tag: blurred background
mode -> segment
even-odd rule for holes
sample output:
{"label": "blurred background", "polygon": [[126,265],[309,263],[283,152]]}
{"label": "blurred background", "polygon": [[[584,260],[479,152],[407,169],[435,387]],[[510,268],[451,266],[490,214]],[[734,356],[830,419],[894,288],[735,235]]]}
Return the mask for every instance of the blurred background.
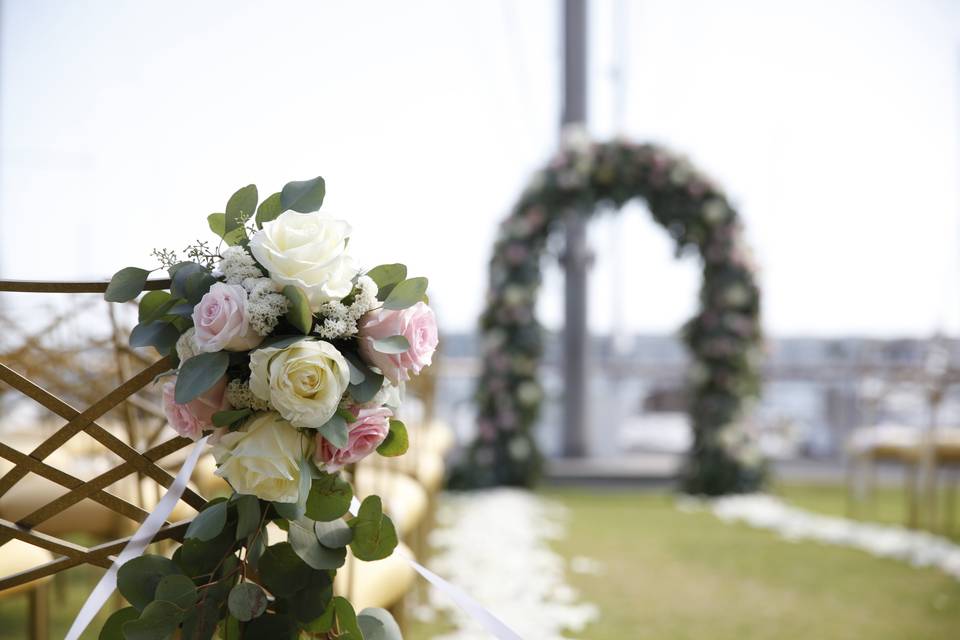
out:
{"label": "blurred background", "polygon": [[[434,410],[461,446],[475,435],[473,396],[481,361],[477,330],[496,230],[532,175],[557,149],[563,85],[562,4],[554,0],[370,2],[183,2],[1,0],[0,5],[0,279],[106,279],[122,265],[148,265],[152,248],[178,248],[209,234],[204,216],[222,208],[227,194],[253,181],[267,194],[289,180],[322,174],[327,182],[326,211],[349,220],[354,229],[351,249],[363,265],[404,261],[413,275],[427,275],[443,332]],[[953,385],[960,352],[960,5],[950,0],[821,1],[592,0],[588,5],[588,130],[597,140],[620,136],[681,151],[722,186],[739,211],[759,268],[766,350],[763,391],[750,416],[780,491],[808,508],[843,514],[850,461],[879,442],[913,443],[928,426],[960,427],[960,388]],[[586,459],[561,459],[563,272],[555,250],[546,256],[538,316],[549,331],[541,374],[547,398],[537,431],[552,486],[545,499],[568,503],[576,523],[606,516],[588,511],[605,499],[618,514],[623,490],[670,485],[692,440],[680,398],[689,362],[676,330],[696,309],[700,274],[696,258],[675,259],[670,239],[635,202],[622,215],[601,217],[587,228],[595,261],[589,273],[590,393],[606,399],[589,417]],[[849,585],[845,597],[879,589],[877,608],[896,602],[901,589],[917,595],[916,626],[875,629],[860,611],[833,629],[800,626],[797,637],[955,637],[960,597],[956,581],[931,572],[930,585],[882,566],[875,586]],[[601,611],[578,637],[705,637],[695,621],[673,634],[661,622],[685,615],[680,605],[657,618],[617,622],[627,605],[604,599],[605,578],[582,563],[576,585]],[[910,524],[903,501],[903,458],[877,456],[882,520]],[[49,300],[0,293],[0,313],[26,335],[39,333]],[[761,637],[789,616],[782,584],[749,601],[781,612],[762,622],[730,621],[746,637]],[[642,493],[650,512],[636,523],[682,517],[657,494]],[[104,312],[81,323],[92,335],[110,330]],[[811,595],[835,572],[792,577],[809,583]],[[21,344],[12,329],[2,343],[9,354]],[[565,549],[563,556],[591,556],[590,546]],[[721,567],[756,581],[748,566]],[[17,415],[16,400],[3,397],[5,414]],[[713,584],[700,573],[676,583]],[[696,592],[681,599],[690,605],[710,598]],[[628,591],[640,606],[653,593]],[[693,537],[677,556],[696,555]],[[943,524],[937,532],[956,539],[956,529]],[[628,549],[612,540],[609,558]],[[428,624],[410,637],[434,637]]]}

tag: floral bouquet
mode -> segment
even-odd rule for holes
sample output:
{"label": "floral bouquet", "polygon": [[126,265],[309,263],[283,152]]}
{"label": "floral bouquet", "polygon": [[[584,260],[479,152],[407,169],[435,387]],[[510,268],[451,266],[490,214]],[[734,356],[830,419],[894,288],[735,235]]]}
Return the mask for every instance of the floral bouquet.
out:
{"label": "floral bouquet", "polygon": [[[333,580],[350,547],[356,559],[371,561],[388,557],[397,544],[397,534],[378,497],[369,495],[347,520],[354,492],[339,471],[371,454],[398,456],[407,450],[406,426],[394,418],[404,382],[430,364],[438,341],[435,317],[426,300],[427,278],[408,278],[404,264],[385,264],[362,272],[346,250],[351,230],[347,223],[319,213],[325,192],[324,180],[294,181],[259,203],[255,185],[242,188],[229,199],[224,213],[210,214],[208,224],[222,240],[215,249],[203,241],[187,248],[185,261],[168,249],[153,252],[171,277],[169,291],[149,291],[139,301],[139,322],[129,338],[133,347],[151,346],[175,362],[163,388],[164,412],[177,433],[196,440],[208,433],[219,475],[234,489],[230,497],[211,500],[187,528],[183,543],[170,558],[148,554],[129,561],[118,572],[118,589],[131,605],[116,612],[106,622],[100,638],[136,640],[163,639],[179,633],[183,639],[232,638],[284,638],[399,639],[399,628],[386,611],[371,608],[356,614],[347,599],[333,596]],[[149,271],[131,266],[115,273],[104,297],[113,303],[134,300],[145,288]],[[286,532],[286,541],[268,541],[266,524],[273,522]]]}

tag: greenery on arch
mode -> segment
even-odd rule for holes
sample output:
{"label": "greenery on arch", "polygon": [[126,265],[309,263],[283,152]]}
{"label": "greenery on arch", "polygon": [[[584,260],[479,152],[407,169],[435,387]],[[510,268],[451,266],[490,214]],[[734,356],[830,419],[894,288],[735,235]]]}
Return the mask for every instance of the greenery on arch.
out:
{"label": "greenery on arch", "polygon": [[481,319],[483,366],[476,396],[478,408],[477,435],[453,477],[453,486],[530,485],[536,481],[542,463],[532,431],[544,396],[537,375],[543,347],[542,329],[533,314],[541,282],[541,259],[550,236],[562,228],[564,218],[573,210],[593,216],[605,203],[620,207],[636,197],[645,201],[653,217],[675,240],[678,256],[692,250],[700,255],[703,275],[699,309],[681,331],[692,360],[689,372],[689,410],[695,441],[683,473],[683,489],[689,493],[713,495],[753,490],[762,483],[765,468],[743,419],[745,403],[758,394],[761,352],[760,295],[749,250],[745,245],[739,216],[719,188],[682,158],[659,146],[618,140],[602,144],[570,136],[560,152],[537,174],[499,230],[489,269],[489,290]]}

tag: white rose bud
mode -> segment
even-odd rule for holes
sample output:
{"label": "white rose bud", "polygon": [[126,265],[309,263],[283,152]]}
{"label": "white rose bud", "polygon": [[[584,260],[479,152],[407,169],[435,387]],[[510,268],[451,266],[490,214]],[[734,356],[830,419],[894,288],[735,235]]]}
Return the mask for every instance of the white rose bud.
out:
{"label": "white rose bud", "polygon": [[255,233],[250,242],[250,250],[256,258],[268,271],[271,278],[280,285],[295,285],[304,291],[315,313],[322,303],[347,297],[353,289],[353,279],[360,272],[351,257],[346,254],[346,244],[352,229],[346,221],[334,219],[316,212],[304,214],[287,211]]}
{"label": "white rose bud", "polygon": [[327,422],[335,413],[349,384],[349,368],[346,360],[332,344],[323,341],[305,339],[282,349],[267,347],[252,351],[250,366],[251,370],[250,387],[253,394],[267,402],[293,425],[299,428],[318,428]]}

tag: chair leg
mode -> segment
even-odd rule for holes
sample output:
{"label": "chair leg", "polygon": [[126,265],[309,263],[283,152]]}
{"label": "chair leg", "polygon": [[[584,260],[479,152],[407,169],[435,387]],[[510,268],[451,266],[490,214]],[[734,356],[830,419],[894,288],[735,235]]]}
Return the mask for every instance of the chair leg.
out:
{"label": "chair leg", "polygon": [[41,583],[29,592],[29,636],[31,640],[48,640],[49,636],[49,606],[48,587],[47,583]]}
{"label": "chair leg", "polygon": [[919,525],[919,515],[917,493],[917,481],[918,465],[914,464],[905,465],[906,481],[906,503],[907,527],[911,529],[917,529]]}

